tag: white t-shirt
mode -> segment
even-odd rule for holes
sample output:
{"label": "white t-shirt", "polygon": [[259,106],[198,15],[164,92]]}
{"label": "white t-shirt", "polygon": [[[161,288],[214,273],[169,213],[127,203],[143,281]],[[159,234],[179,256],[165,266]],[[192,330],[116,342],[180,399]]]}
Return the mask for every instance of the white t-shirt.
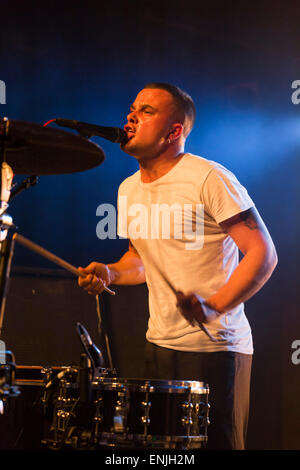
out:
{"label": "white t-shirt", "polygon": [[207,352],[225,350],[253,354],[253,348],[251,330],[244,312],[244,304],[239,305],[206,325],[208,331],[220,341],[214,342],[197,326],[191,326],[182,315],[176,305],[176,297],[168,282],[177,290],[187,293],[194,292],[206,299],[215,293],[226,283],[239,262],[239,250],[235,243],[222,229],[219,223],[239,213],[248,209],[254,205],[246,190],[231,172],[219,164],[191,154],[184,154],[177,164],[166,174],[150,183],[142,183],[139,170],[120,184],[118,195],[118,236],[130,239],[143,262],[149,294],[149,318],[146,336],[147,340],[160,346],[176,350]]}

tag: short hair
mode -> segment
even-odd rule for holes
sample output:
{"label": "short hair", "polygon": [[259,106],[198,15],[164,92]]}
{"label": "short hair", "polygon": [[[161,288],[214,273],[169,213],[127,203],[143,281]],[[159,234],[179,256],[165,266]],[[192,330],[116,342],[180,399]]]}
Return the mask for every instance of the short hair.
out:
{"label": "short hair", "polygon": [[179,111],[180,116],[184,128],[183,133],[185,138],[188,136],[192,129],[195,121],[196,113],[195,105],[193,100],[190,95],[178,87],[167,83],[156,82],[152,82],[145,85],[144,88],[153,89],[160,89],[164,90],[168,92],[172,95],[176,109]]}

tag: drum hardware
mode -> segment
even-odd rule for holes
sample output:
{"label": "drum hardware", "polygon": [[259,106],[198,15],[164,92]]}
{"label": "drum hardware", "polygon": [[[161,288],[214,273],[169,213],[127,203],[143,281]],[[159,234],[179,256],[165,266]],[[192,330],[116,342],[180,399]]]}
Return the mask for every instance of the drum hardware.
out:
{"label": "drum hardware", "polygon": [[198,417],[199,423],[200,428],[209,426],[210,422],[209,418],[210,404],[207,402],[208,403],[202,402],[198,403],[195,406],[196,413]]}
{"label": "drum hardware", "polygon": [[[97,427],[102,420],[101,397],[99,397],[95,400],[93,394],[93,381],[112,376],[115,372],[114,370],[99,368],[93,368],[90,358],[85,354],[81,354],[79,367],[70,367],[66,368],[60,372],[45,385],[42,401],[48,412],[52,412],[51,426],[48,432],[48,435],[43,438],[42,444],[52,450],[65,449],[92,449],[94,446],[94,438]],[[46,375],[51,377],[51,371],[46,371]],[[49,403],[49,397],[52,397],[52,403]]]}
{"label": "drum hardware", "polygon": [[149,414],[150,414],[151,402],[147,400],[150,398],[147,396],[148,394],[147,392],[145,399],[145,401],[141,402],[141,406],[143,407],[144,411],[144,415],[142,415],[141,420],[144,426],[144,435],[147,435],[147,430],[150,423],[150,419]]}
{"label": "drum hardware", "polygon": [[69,427],[69,423],[71,418],[76,417],[75,413],[75,409],[79,401],[79,397],[76,397],[76,392],[73,397],[73,390],[68,387],[69,382],[65,381],[67,380],[62,378],[60,386],[60,393],[57,399],[56,407],[57,407],[55,415],[56,421],[54,428],[55,432],[55,441],[59,442],[64,438],[67,432]]}
{"label": "drum hardware", "polygon": [[97,381],[97,378],[110,378],[117,377],[117,374],[116,369],[112,368],[107,368],[101,367],[95,369],[94,377]]}
{"label": "drum hardware", "polygon": [[143,432],[145,438],[148,434],[148,428],[151,422],[150,417],[151,402],[149,398],[149,393],[151,389],[151,386],[149,381],[147,381],[142,389],[145,393],[145,397],[141,404],[143,411],[143,413],[141,417],[141,421],[144,427]]}
{"label": "drum hardware", "polygon": [[6,231],[11,228],[15,227],[12,221],[12,217],[8,214],[4,213],[0,215],[0,228],[1,232]]}
{"label": "drum hardware", "polygon": [[41,399],[41,403],[43,408],[43,415],[46,416],[48,411],[48,405],[50,397],[49,390],[50,389],[51,391],[51,386],[52,368],[48,367],[43,367],[41,370],[41,377],[42,375],[44,385]]}
{"label": "drum hardware", "polygon": [[[100,351],[93,342],[88,332],[81,324],[77,322],[76,330],[85,353],[81,354],[79,367],[69,367],[62,370],[53,378],[50,369],[44,369],[44,377],[49,381],[45,383],[42,401],[47,412],[51,407],[52,415],[51,435],[41,441],[51,449],[58,449],[71,447],[80,448],[91,448],[94,444],[94,435],[103,419],[102,396],[93,397],[93,384],[97,381],[117,376],[115,369],[108,369],[101,367],[104,361]],[[116,411],[115,422],[115,431],[122,425],[125,418],[125,395],[122,386],[119,390],[119,407]],[[56,388],[56,394],[53,398],[52,409],[49,401],[49,391]]]}
{"label": "drum hardware", "polygon": [[127,427],[126,427],[128,415],[129,405],[129,398],[128,391],[125,387],[121,387],[121,390],[117,392],[117,399],[113,419],[113,424],[112,431],[116,433],[123,433],[127,431]]}
{"label": "drum hardware", "polygon": [[63,367],[61,371],[54,376],[53,375],[53,371],[51,367],[46,367],[41,369],[41,374],[43,377],[44,386],[43,389],[43,393],[41,399],[42,404],[44,409],[44,414],[46,414],[48,409],[48,405],[50,397],[53,392],[53,390],[58,384],[61,380],[62,385],[67,380],[73,379],[77,374],[77,370],[73,367]]}
{"label": "drum hardware", "polygon": [[[190,435],[191,426],[193,425],[192,413],[193,407],[193,403],[190,402],[192,401],[187,401],[189,402],[185,402],[181,405],[185,413],[186,411],[186,415],[181,418],[181,422],[185,429],[186,433],[187,436],[191,436]],[[189,400],[191,400],[191,394],[189,394]]]}
{"label": "drum hardware", "polygon": [[91,392],[92,368],[91,361],[89,357],[85,354],[81,354],[80,358],[79,381],[79,394],[81,402],[84,403],[90,402],[91,398]]}
{"label": "drum hardware", "polygon": [[0,363],[0,415],[2,415],[6,412],[8,408],[10,403],[10,399],[18,397],[20,393],[19,387],[15,385],[15,372],[16,368],[14,356],[11,351],[7,350],[3,352],[6,356],[5,363]]}
{"label": "drum hardware", "polygon": [[0,303],[1,301],[0,309],[0,338],[1,336],[3,323],[7,297],[9,285],[9,281],[11,266],[12,259],[14,250],[14,240],[11,238],[7,238],[1,242],[0,251]]}
{"label": "drum hardware", "polygon": [[47,387],[47,385],[50,381],[53,373],[53,369],[50,367],[45,367],[45,366],[41,368],[41,376],[43,381],[46,386],[45,388],[50,388],[49,387],[49,386]]}
{"label": "drum hardware", "polygon": [[95,436],[98,436],[100,432],[100,427],[104,417],[103,412],[103,399],[100,395],[95,401],[94,403],[95,405],[95,414],[94,418],[95,432]]}
{"label": "drum hardware", "polygon": [[[71,446],[72,442],[79,442],[78,435],[76,440],[77,428],[78,430],[79,417],[77,407],[82,397],[86,400],[89,396],[84,396],[86,391],[83,392],[83,387],[79,385],[79,370],[74,367],[70,367],[59,373],[45,385],[42,401],[46,410],[52,414],[52,419],[50,428],[47,435],[42,439],[42,444],[53,450],[57,450]],[[48,401],[52,395],[52,403]],[[82,381],[83,375],[80,376]],[[81,366],[83,361],[81,358]],[[79,386],[80,388],[80,395],[79,392]]]}

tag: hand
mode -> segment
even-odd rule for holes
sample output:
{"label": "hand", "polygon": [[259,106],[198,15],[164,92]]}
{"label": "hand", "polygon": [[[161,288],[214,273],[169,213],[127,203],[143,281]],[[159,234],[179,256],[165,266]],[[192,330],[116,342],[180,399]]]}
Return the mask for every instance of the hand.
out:
{"label": "hand", "polygon": [[86,275],[86,277],[78,277],[78,285],[87,291],[91,295],[97,295],[101,293],[104,289],[106,287],[110,284],[110,270],[106,264],[93,262],[88,265],[86,268],[78,267],[78,270]]}
{"label": "hand", "polygon": [[209,323],[216,319],[219,315],[219,313],[210,308],[200,296],[194,293],[188,294],[186,295],[179,291],[177,293],[177,305],[180,309],[182,314],[189,323],[193,326],[197,325],[201,326],[201,323]]}

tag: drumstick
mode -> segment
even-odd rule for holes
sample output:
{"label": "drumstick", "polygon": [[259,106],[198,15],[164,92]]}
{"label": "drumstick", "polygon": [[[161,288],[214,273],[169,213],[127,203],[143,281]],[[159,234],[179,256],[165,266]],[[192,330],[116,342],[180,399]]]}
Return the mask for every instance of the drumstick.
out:
{"label": "drumstick", "polygon": [[[54,263],[65,269],[70,272],[76,276],[82,277],[86,277],[86,274],[82,273],[75,267],[57,256],[28,239],[17,233],[13,234],[13,239],[33,251],[48,259]],[[108,288],[109,287],[104,287],[104,290],[111,294],[111,295],[115,295],[115,292]]]}
{"label": "drumstick", "polygon": [[[217,342],[220,341],[220,340],[212,336],[210,332],[208,330],[203,324],[204,323],[199,322],[198,323],[200,327],[213,342]],[[163,278],[167,284],[173,292],[176,296],[177,295],[177,291],[176,290],[170,282],[162,272],[161,270],[160,273]]]}

